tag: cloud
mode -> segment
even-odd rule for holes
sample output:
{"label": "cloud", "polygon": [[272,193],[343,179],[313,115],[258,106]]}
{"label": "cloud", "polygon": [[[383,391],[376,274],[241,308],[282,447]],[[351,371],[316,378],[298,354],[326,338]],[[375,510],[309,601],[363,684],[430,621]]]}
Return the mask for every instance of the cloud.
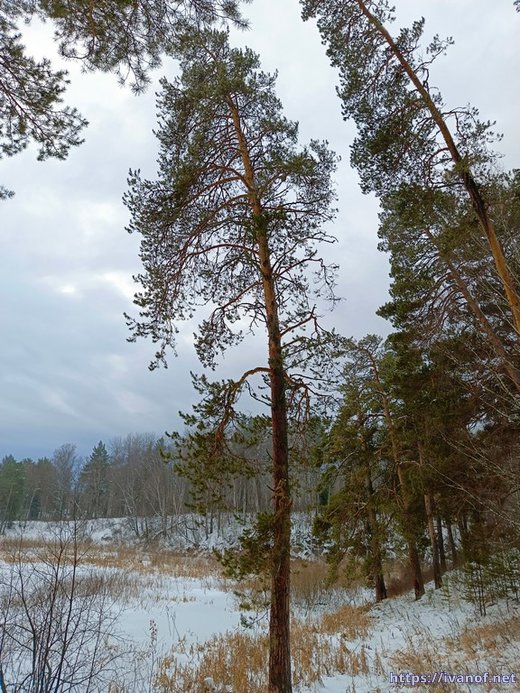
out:
{"label": "cloud", "polygon": [[[77,65],[69,63],[71,83],[66,99],[89,119],[85,143],[72,151],[66,161],[36,162],[34,148],[3,162],[2,183],[17,191],[14,199],[1,203],[2,223],[0,234],[0,441],[0,455],[11,452],[17,456],[49,454],[64,442],[78,443],[80,454],[87,454],[98,440],[140,431],[163,432],[181,426],[178,409],[188,410],[197,397],[192,388],[189,370],[200,371],[191,342],[196,323],[186,323],[180,335],[178,357],[169,359],[169,368],[149,372],[147,367],[156,350],[151,342],[128,343],[123,311],[133,312],[134,274],[139,273],[139,238],[125,232],[129,215],[122,202],[128,170],[140,168],[145,177],[154,178],[158,146],[154,136],[157,78],[144,96],[137,97],[119,86],[114,75],[81,74]],[[301,140],[326,139],[343,158],[338,171],[339,215],[331,230],[340,242],[326,252],[341,265],[338,293],[347,299],[326,319],[341,332],[359,337],[368,332],[382,332],[389,327],[374,312],[387,299],[388,263],[377,250],[377,201],[359,192],[356,173],[349,168],[349,147],[356,133],[352,124],[344,123],[335,91],[337,77],[328,62],[314,24],[302,24],[297,0],[274,4],[258,0],[244,9],[251,17],[252,30],[232,33],[234,40],[259,52],[264,70],[279,70],[278,92],[287,116],[300,121]],[[506,133],[500,146],[507,155],[505,166],[517,165],[520,144],[518,115],[520,94],[509,84],[513,67],[520,62],[519,16],[508,3],[491,3],[487,0],[440,0],[436,3],[397,0],[399,25],[424,12],[429,33],[452,33],[458,42],[431,76],[452,106],[471,101],[480,107],[483,118],[497,118],[497,129]],[[216,375],[233,376],[266,357],[265,337],[247,339],[242,350],[226,355]],[[39,55],[48,55],[53,43],[47,30],[36,24],[27,31],[26,42]],[[171,78],[177,69],[170,60],[156,76],[167,72]]]}

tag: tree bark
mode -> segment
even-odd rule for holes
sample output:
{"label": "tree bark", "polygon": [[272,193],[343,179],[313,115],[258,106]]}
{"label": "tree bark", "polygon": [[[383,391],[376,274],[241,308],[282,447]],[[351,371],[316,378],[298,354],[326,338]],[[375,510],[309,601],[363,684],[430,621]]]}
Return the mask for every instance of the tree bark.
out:
{"label": "tree bark", "polygon": [[447,522],[446,525],[447,529],[448,541],[450,547],[450,551],[452,560],[452,568],[457,567],[459,563],[459,558],[454,537],[451,522]]}
{"label": "tree bark", "polygon": [[[380,602],[387,598],[387,593],[383,569],[380,544],[377,534],[377,525],[374,531],[371,526],[371,567],[375,590],[376,602]],[[369,511],[369,524],[377,523],[374,511]]]}
{"label": "tree bark", "polygon": [[407,545],[410,567],[412,571],[414,586],[415,599],[418,600],[423,596],[425,592],[423,575],[413,527],[414,519],[411,510],[411,505],[406,478],[402,463],[398,463],[397,468],[397,472],[401,491],[401,495],[403,510],[403,532]]}
{"label": "tree bark", "polygon": [[[442,580],[439,555],[439,550],[437,538],[435,531],[434,518],[434,506],[432,494],[429,492],[424,493],[424,504],[432,555],[432,564],[435,588],[438,589],[442,586]],[[422,445],[418,442],[418,447],[419,463],[422,469],[425,463]]]}
{"label": "tree bark", "polygon": [[273,542],[271,552],[271,603],[270,608],[268,693],[292,693],[290,642],[290,552],[291,502],[289,482],[288,428],[285,389],[285,377],[275,280],[271,263],[265,217],[255,182],[254,171],[245,137],[241,125],[238,109],[230,98],[228,102],[237,137],[244,169],[244,174],[256,237],[264,297],[268,338],[269,374],[271,395],[273,511]]}
{"label": "tree bark", "polygon": [[[506,351],[502,342],[485,314],[482,310],[478,302],[473,295],[467,285],[455,264],[445,253],[440,253],[439,257],[447,266],[450,277],[464,298],[468,306],[475,316],[480,327],[488,338],[496,354],[501,361],[505,370],[518,392],[520,393],[520,372],[513,363],[511,358]],[[427,229],[424,231],[434,246],[438,248],[436,241],[432,233]]]}
{"label": "tree bark", "polygon": [[465,512],[457,517],[457,526],[459,531],[461,548],[462,551],[463,561],[467,560],[469,551],[468,542],[468,528],[467,517]]}
{"label": "tree bark", "polygon": [[440,517],[439,513],[436,517],[436,528],[439,550],[439,555],[441,574],[445,573],[447,570],[447,566],[443,532],[441,515]]}
{"label": "tree bark", "polygon": [[371,561],[371,574],[374,582],[376,601],[379,602],[387,598],[387,592],[384,578],[378,521],[376,511],[372,503],[374,492],[369,464],[367,462],[366,467],[366,482],[368,499],[367,514],[370,537]]}
{"label": "tree bark", "polygon": [[432,495],[427,492],[424,496],[424,503],[427,520],[429,534],[432,553],[432,563],[435,589],[442,587],[442,573],[441,568],[439,547],[434,524],[433,501]]}
{"label": "tree bark", "polygon": [[271,562],[271,596],[269,642],[269,693],[288,693],[292,692],[291,679],[290,634],[290,547],[291,503],[289,482],[287,411],[285,393],[285,380],[275,288],[265,233],[259,232],[259,250],[264,287],[268,331],[272,429],[272,469],[273,491],[273,541]]}

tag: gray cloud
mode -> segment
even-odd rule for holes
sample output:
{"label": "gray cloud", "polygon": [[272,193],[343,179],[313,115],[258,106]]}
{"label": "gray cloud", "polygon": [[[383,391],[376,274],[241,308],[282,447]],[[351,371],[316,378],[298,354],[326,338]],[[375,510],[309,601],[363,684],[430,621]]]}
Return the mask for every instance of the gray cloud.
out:
{"label": "gray cloud", "polygon": [[[191,343],[193,324],[183,331],[176,360],[172,356],[168,370],[148,371],[147,365],[155,350],[151,343],[128,344],[123,312],[132,310],[132,274],[139,271],[138,239],[124,232],[129,217],[121,201],[129,168],[141,168],[145,176],[154,177],[157,146],[154,136],[156,80],[144,96],[136,97],[118,86],[113,75],[82,75],[76,66],[68,65],[72,81],[67,99],[91,121],[83,143],[63,162],[36,162],[34,150],[3,162],[1,182],[16,191],[15,198],[1,205],[0,264],[0,456],[11,452],[17,456],[49,454],[63,442],[76,442],[83,455],[99,440],[136,431],[164,431],[179,427],[178,409],[187,409],[195,399],[188,371],[200,371]],[[348,166],[348,148],[356,130],[343,122],[335,92],[336,76],[329,66],[314,25],[301,23],[298,2],[271,3],[272,12],[266,11],[266,3],[258,0],[245,8],[252,21],[252,31],[232,34],[234,41],[260,52],[264,70],[279,70],[278,91],[288,117],[299,120],[302,141],[326,138],[343,159],[337,177],[340,213],[332,231],[340,240],[330,255],[341,264],[338,293],[346,299],[329,319],[343,334],[359,336],[389,329],[374,313],[386,299],[388,282],[386,258],[377,251],[377,202],[359,192],[356,175]],[[504,166],[514,166],[519,156],[518,118],[520,95],[511,79],[519,60],[519,16],[510,3],[491,3],[487,0],[420,0],[398,0],[399,19],[406,23],[420,12],[427,16],[427,32],[453,35],[458,43],[432,73],[432,83],[438,84],[450,104],[472,103],[480,108],[483,118],[497,119],[497,129],[506,134],[499,148],[506,155]],[[229,375],[249,366],[252,350],[265,361],[264,341],[259,338],[235,355],[227,355],[218,374]],[[37,55],[50,54],[53,45],[49,32],[36,25],[28,31],[27,42]],[[176,72],[170,61],[158,74]]]}

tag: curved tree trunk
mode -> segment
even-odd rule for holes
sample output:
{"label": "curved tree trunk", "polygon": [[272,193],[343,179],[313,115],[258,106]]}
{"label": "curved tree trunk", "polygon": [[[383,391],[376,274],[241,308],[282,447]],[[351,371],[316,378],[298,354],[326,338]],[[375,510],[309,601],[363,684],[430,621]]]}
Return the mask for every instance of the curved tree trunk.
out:
{"label": "curved tree trunk", "polygon": [[371,25],[378,31],[402,67],[423,101],[438,129],[446,145],[457,172],[466,191],[488,241],[498,275],[512,314],[513,324],[517,333],[517,338],[520,339],[520,297],[506,260],[502,247],[498,239],[493,222],[488,213],[488,206],[481,189],[474,179],[471,170],[458,149],[444,117],[433,100],[426,85],[420,79],[414,69],[398,47],[390,34],[376,16],[372,14],[363,0],[357,0],[358,6]]}

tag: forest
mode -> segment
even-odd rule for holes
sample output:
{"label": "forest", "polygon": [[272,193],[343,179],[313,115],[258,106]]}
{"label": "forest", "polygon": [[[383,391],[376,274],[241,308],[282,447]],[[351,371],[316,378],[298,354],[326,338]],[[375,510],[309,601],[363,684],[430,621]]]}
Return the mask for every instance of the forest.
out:
{"label": "forest", "polygon": [[[128,341],[154,344],[151,372],[181,360],[186,339],[192,343],[202,371],[190,375],[199,401],[181,414],[182,427],[161,435],[140,432],[99,441],[83,459],[73,443],[62,444],[50,457],[16,459],[8,450],[0,450],[0,536],[37,524],[53,526],[125,518],[135,545],[162,552],[180,517],[190,516],[208,536],[224,533],[230,521],[245,525],[241,536],[215,553],[219,571],[239,586],[257,580],[266,595],[266,677],[261,684],[234,684],[233,691],[290,693],[297,673],[294,649],[294,527],[303,521],[317,562],[326,567],[325,585],[350,580],[368,589],[376,606],[402,591],[424,602],[428,584],[441,595],[457,574],[462,592],[483,618],[496,603],[517,604],[520,587],[520,260],[517,225],[520,221],[520,172],[501,167],[497,128],[472,105],[450,104],[430,78],[437,60],[449,59],[452,38],[425,38],[425,19],[396,30],[396,10],[385,0],[300,0],[302,20],[315,22],[335,75],[342,117],[356,126],[349,159],[362,191],[379,204],[378,247],[390,260],[390,295],[377,314],[388,323],[387,334],[354,338],[336,316],[341,260],[334,253],[338,199],[334,178],[340,160],[325,138],[300,142],[298,123],[286,117],[277,92],[277,74],[263,71],[261,54],[232,45],[233,32],[248,26],[248,5],[230,0],[96,0],[92,2],[25,0],[18,5],[0,1],[0,152],[8,158],[36,146],[38,160],[63,159],[83,141],[85,118],[63,102],[67,73],[28,55],[22,42],[23,24],[35,18],[51,23],[60,53],[91,72],[111,72],[139,95],[166,57],[176,60],[177,75],[161,78],[153,131],[159,147],[155,177],[130,168],[123,201],[129,215],[128,232],[138,239],[140,270],[133,277],[133,302],[125,311]],[[92,669],[87,684],[62,679],[63,654],[58,674],[28,673],[21,689],[0,663],[0,691],[133,691],[97,683]],[[16,603],[12,576],[1,580],[4,633]],[[146,690],[180,691],[159,666]],[[220,363],[236,351],[239,371],[218,379]],[[188,690],[224,691],[211,675]],[[14,195],[7,179],[0,192],[6,206]]]}

